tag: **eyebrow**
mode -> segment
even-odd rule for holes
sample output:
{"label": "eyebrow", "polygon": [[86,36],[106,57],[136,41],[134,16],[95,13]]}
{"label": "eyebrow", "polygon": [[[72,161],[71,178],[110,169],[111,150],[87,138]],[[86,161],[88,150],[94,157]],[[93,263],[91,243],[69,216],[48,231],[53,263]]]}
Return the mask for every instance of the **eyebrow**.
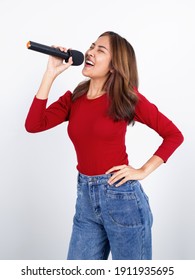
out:
{"label": "eyebrow", "polygon": [[[106,49],[109,53],[109,51],[105,46],[99,45],[97,46],[100,48]],[[97,44],[93,43],[91,44],[94,46]]]}

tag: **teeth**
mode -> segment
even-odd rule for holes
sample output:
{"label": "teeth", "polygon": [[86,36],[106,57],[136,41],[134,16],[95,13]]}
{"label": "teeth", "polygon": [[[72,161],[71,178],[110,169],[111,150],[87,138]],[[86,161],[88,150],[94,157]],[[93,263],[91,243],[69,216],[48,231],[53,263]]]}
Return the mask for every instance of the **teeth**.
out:
{"label": "teeth", "polygon": [[89,61],[91,60],[86,60],[86,63],[91,65],[94,66],[93,62]]}

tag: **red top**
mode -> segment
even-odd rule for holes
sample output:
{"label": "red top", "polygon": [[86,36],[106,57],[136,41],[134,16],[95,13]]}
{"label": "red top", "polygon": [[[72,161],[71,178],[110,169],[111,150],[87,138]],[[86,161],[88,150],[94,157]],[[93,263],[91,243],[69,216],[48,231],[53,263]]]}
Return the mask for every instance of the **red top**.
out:
{"label": "red top", "polygon": [[[128,164],[128,156],[126,152],[125,137],[127,126],[127,122],[123,121],[114,122],[108,115],[108,99],[106,93],[97,99],[87,99],[86,93],[74,102],[71,101],[72,92],[68,91],[46,109],[47,99],[43,100],[34,98],[27,117],[25,125],[27,131],[32,133],[39,132],[49,129],[65,121],[69,121],[68,128],[68,133],[74,145],[76,151],[78,163],[77,168],[79,172],[88,176],[103,174],[111,167],[124,164]],[[163,139],[162,143],[154,154],[162,158],[165,162],[183,141],[183,136],[176,126],[166,117],[161,113],[155,105],[151,103],[141,94],[137,92],[139,100],[136,107],[134,120],[143,123],[156,131]]]}

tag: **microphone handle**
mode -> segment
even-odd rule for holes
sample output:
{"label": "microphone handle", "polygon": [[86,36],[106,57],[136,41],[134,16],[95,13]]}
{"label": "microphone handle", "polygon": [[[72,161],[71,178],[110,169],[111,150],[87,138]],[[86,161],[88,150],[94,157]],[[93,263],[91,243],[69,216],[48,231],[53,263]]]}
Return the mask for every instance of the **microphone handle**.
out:
{"label": "microphone handle", "polygon": [[71,50],[68,50],[67,53],[64,52],[56,48],[47,46],[42,44],[37,43],[32,41],[28,41],[27,43],[27,47],[28,49],[43,53],[49,55],[62,58],[66,61],[64,62],[68,62],[69,57],[72,56]]}

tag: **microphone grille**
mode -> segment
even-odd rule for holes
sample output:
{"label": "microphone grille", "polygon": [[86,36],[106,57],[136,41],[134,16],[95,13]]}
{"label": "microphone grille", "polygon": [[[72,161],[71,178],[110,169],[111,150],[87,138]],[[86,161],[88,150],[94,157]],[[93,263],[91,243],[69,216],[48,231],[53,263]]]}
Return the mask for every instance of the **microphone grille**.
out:
{"label": "microphone grille", "polygon": [[70,50],[70,55],[71,55],[73,59],[73,64],[71,64],[77,66],[82,64],[84,60],[84,56],[82,52],[74,50]]}

